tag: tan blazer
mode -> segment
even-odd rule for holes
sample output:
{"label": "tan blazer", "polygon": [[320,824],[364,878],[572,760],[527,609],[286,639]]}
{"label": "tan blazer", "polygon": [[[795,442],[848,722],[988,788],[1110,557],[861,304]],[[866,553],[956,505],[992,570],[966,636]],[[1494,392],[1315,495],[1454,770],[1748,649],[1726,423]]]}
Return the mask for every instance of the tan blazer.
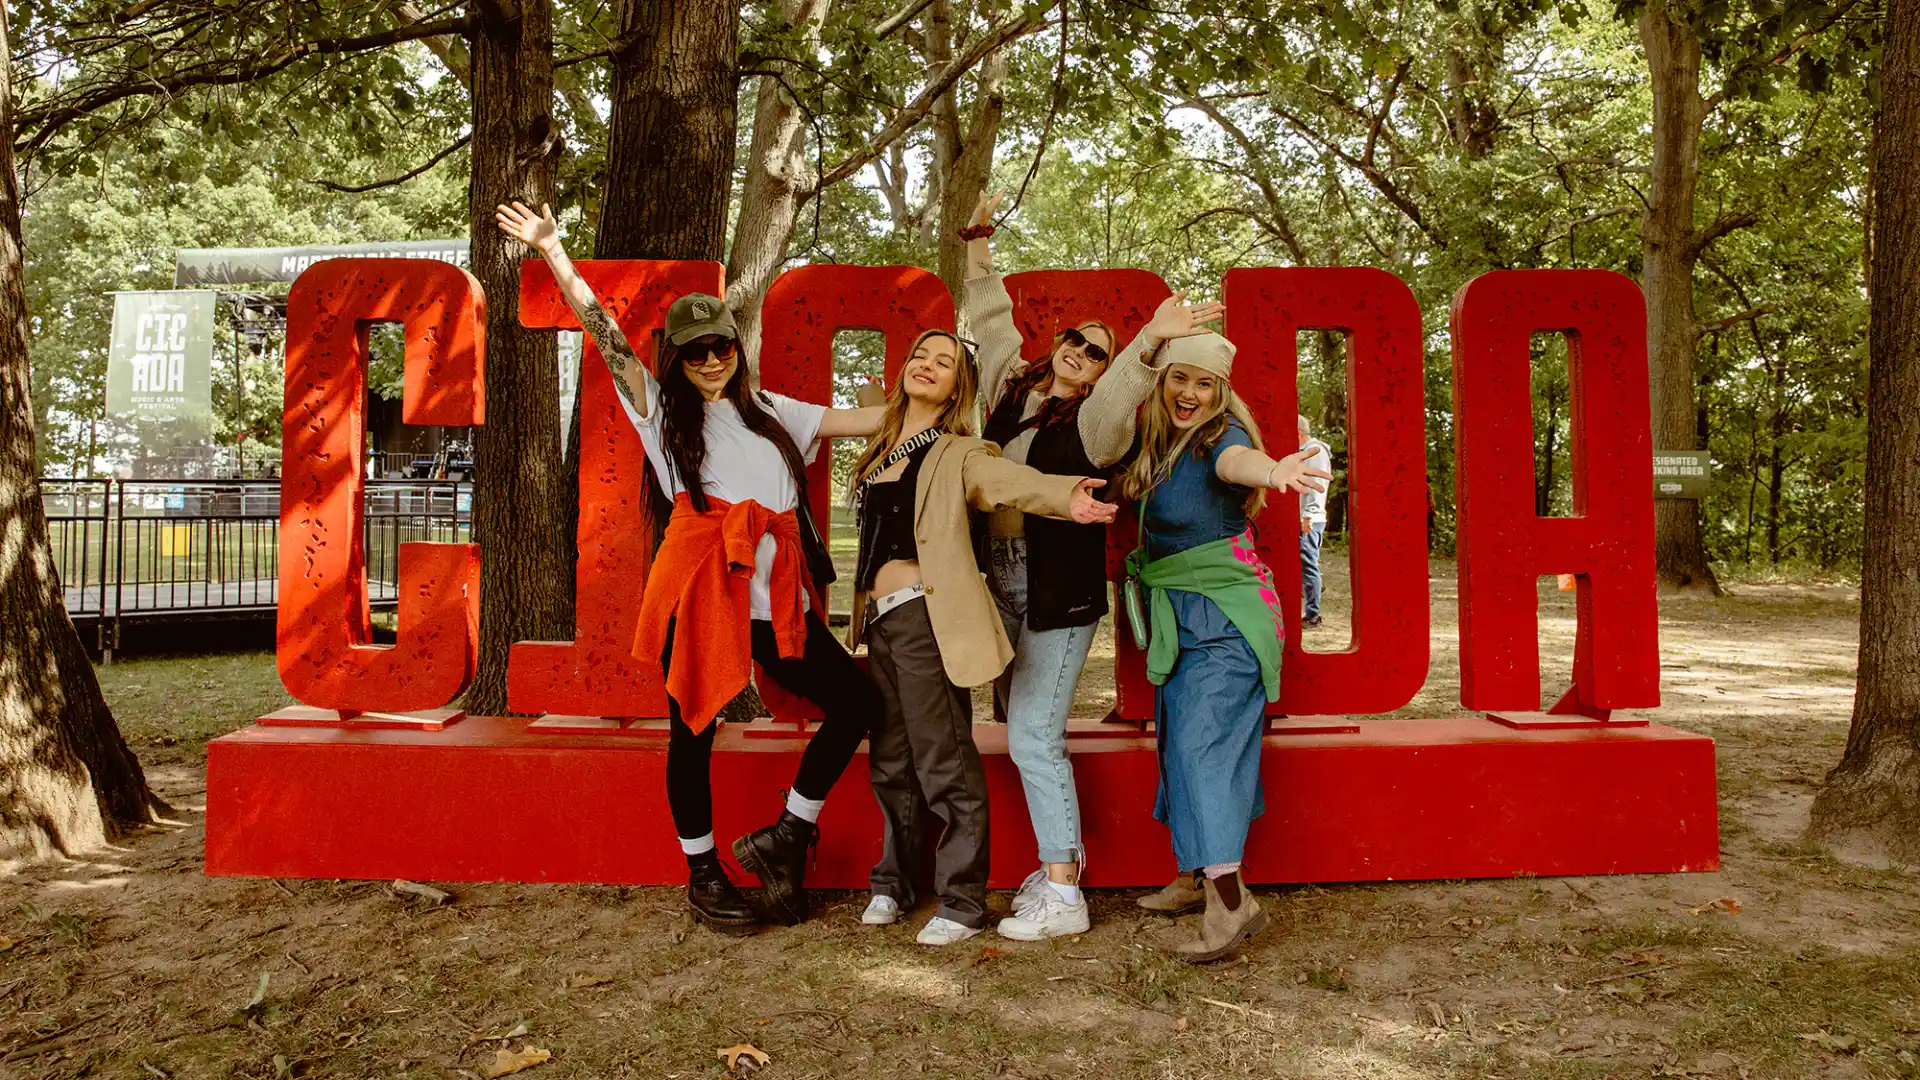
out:
{"label": "tan blazer", "polygon": [[[1003,459],[997,446],[982,439],[948,434],[936,441],[919,469],[915,494],[915,536],[927,610],[949,680],[959,687],[973,687],[993,681],[1011,661],[1014,654],[996,605],[974,551],[968,508],[984,511],[1009,508],[1049,517],[1068,518],[1072,493],[1082,478],[1047,474]],[[855,592],[849,645],[863,641],[868,599],[866,592]]]}

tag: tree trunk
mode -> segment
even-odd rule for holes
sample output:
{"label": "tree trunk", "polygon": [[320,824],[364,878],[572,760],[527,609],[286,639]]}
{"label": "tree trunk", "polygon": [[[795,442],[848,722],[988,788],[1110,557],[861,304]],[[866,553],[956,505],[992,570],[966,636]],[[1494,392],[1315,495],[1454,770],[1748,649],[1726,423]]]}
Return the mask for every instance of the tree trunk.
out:
{"label": "tree trunk", "polygon": [[[975,91],[972,109],[962,130],[957,103],[957,90],[949,92],[941,127],[954,142],[949,168],[945,169],[937,236],[938,272],[949,288],[958,297],[964,288],[966,242],[960,239],[957,232],[968,223],[977,202],[991,178],[996,140],[1004,115],[1004,87],[1008,70],[1004,52],[997,49],[982,60],[975,75]],[[985,25],[993,25],[1005,11],[1005,4],[991,1],[982,4],[978,12]],[[950,62],[951,39],[943,44],[942,68]],[[936,11],[946,5],[936,2]]]}
{"label": "tree trunk", "polygon": [[[167,808],[148,788],[140,764],[122,738],[64,604],[64,591],[56,571],[40,489],[34,430],[18,180],[10,141],[0,144],[0,539],[0,683],[0,865],[18,859],[38,860],[97,849],[119,830],[150,821]],[[14,131],[14,108],[9,71],[0,71],[0,131]],[[0,7],[0,55],[11,55],[7,11]]]}
{"label": "tree trunk", "polygon": [[555,335],[521,328],[518,317],[519,268],[526,250],[494,226],[495,205],[516,199],[535,207],[553,200],[552,13],[550,0],[520,0],[516,11],[498,0],[475,0],[471,54],[471,94],[474,112],[469,206],[471,267],[487,293],[486,385],[489,404],[487,423],[476,430],[474,538],[482,547],[479,666],[465,703],[475,713],[505,713],[509,648],[520,640],[567,640],[573,636],[573,522],[575,494],[560,442],[558,359]]}
{"label": "tree trunk", "polygon": [[598,258],[723,260],[725,255],[731,180],[734,167],[738,97],[736,47],[738,8],[720,0],[622,0],[618,9],[620,40],[630,43],[613,56],[607,182],[595,254]]}
{"label": "tree trunk", "polygon": [[1879,78],[1884,92],[1876,120],[1871,184],[1875,192],[1874,252],[1870,307],[1870,358],[1860,652],[1854,711],[1845,755],[1827,779],[1813,806],[1810,837],[1858,857],[1920,863],[1920,0],[1892,0]]}
{"label": "tree trunk", "polygon": [[[802,191],[809,191],[818,179],[806,153],[807,122],[799,104],[776,77],[761,76],[757,90],[753,133],[727,271],[727,305],[734,311],[747,354],[758,356],[760,302],[783,262],[795,227]],[[815,46],[832,0],[783,0],[780,8],[790,30],[809,49]]]}
{"label": "tree trunk", "polygon": [[[1652,389],[1652,433],[1655,450],[1696,450],[1694,394],[1694,352],[1697,341],[1692,272],[1698,256],[1694,220],[1700,138],[1708,107],[1698,92],[1702,49],[1697,35],[1683,23],[1669,18],[1663,0],[1652,0],[1638,23],[1649,63],[1653,93],[1653,147],[1647,209],[1642,222],[1643,288],[1646,296]],[[1661,591],[1718,594],[1719,588],[1705,553],[1697,500],[1664,498],[1655,503],[1656,563]]]}

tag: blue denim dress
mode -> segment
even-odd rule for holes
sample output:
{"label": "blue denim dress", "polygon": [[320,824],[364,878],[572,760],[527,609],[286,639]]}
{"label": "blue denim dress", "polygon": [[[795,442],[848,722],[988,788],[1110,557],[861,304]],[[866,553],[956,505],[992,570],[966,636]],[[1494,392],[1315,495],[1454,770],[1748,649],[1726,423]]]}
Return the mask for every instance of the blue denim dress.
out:
{"label": "blue denim dress", "polygon": [[[1161,778],[1153,815],[1169,827],[1180,870],[1241,861],[1248,829],[1264,808],[1259,772],[1264,726],[1265,689],[1258,660],[1245,638],[1214,602],[1198,592],[1169,592],[1178,626],[1179,657],[1166,682],[1156,690],[1156,720]],[[1184,453],[1167,478],[1143,501],[1142,514],[1149,559],[1237,535],[1247,528],[1242,506],[1248,491],[1219,481],[1214,467],[1220,452],[1230,445],[1251,446],[1251,439],[1235,421],[1218,443],[1203,454]]]}

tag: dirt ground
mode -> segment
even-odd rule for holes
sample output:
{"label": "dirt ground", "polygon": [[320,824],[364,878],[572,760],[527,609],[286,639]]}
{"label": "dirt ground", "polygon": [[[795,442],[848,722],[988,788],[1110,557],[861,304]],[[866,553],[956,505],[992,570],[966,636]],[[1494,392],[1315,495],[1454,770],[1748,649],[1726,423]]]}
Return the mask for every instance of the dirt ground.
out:
{"label": "dirt ground", "polygon": [[[829,894],[813,923],[745,938],[720,937],[692,924],[672,889],[459,885],[443,907],[393,893],[387,883],[213,879],[201,875],[204,742],[282,701],[267,655],[127,662],[102,671],[109,698],[181,824],[142,832],[109,859],[22,872],[0,884],[0,1077],[482,1077],[500,1050],[551,1052],[528,1077],[723,1077],[720,1049],[750,1042],[771,1058],[760,1077],[1381,1077],[1920,1077],[1920,874],[1845,866],[1798,843],[1813,791],[1844,745],[1855,653],[1856,589],[1830,584],[1735,582],[1723,599],[1663,605],[1664,721],[1718,740],[1724,871],[1708,874],[1263,889],[1274,925],[1236,962],[1195,970],[1156,951],[1168,924],[1136,913],[1129,893],[1095,893],[1093,932],[1044,946],[983,937],[939,952],[912,943],[918,918],[881,930],[857,925],[863,895]],[[1435,562],[1433,678],[1408,714],[1453,712],[1458,682],[1452,565]],[[1572,606],[1548,580],[1542,589],[1547,666],[1565,672],[1572,645]],[[1344,576],[1335,572],[1330,626],[1314,633],[1315,648],[1344,642]],[[1083,688],[1082,713],[1097,714],[1112,685],[1095,662]]]}

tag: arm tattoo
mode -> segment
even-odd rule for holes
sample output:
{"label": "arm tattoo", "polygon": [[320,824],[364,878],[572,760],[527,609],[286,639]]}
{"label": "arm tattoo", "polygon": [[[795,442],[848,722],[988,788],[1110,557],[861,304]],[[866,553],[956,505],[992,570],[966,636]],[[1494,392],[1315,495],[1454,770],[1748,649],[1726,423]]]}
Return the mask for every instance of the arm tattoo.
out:
{"label": "arm tattoo", "polygon": [[583,327],[601,350],[616,388],[641,417],[646,417],[646,400],[628,380],[637,369],[642,380],[646,378],[644,370],[638,362],[626,337],[602,305],[596,302],[577,311]]}

